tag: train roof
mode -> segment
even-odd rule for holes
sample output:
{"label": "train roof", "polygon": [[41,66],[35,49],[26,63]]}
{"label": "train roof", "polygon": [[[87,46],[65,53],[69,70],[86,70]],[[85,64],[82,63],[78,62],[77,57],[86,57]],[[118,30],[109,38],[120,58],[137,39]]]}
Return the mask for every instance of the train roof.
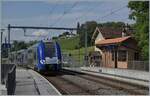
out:
{"label": "train roof", "polygon": [[44,42],[55,42],[52,40],[41,40]]}
{"label": "train roof", "polygon": [[46,43],[49,42],[55,42],[51,40],[42,40],[37,43],[33,45],[26,49],[31,49],[37,47],[40,42]]}
{"label": "train roof", "polygon": [[48,40],[42,40],[40,41],[39,41],[35,44],[31,46],[26,49],[23,49],[16,51],[11,52],[10,54],[21,53],[33,48],[37,47],[40,42],[42,41],[44,43],[50,42],[54,42],[56,41]]}

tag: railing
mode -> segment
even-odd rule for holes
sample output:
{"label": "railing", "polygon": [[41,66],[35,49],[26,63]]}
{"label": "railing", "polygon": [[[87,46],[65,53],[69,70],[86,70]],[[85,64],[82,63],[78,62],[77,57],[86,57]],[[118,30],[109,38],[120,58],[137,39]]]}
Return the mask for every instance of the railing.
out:
{"label": "railing", "polygon": [[149,71],[149,61],[128,61],[128,68],[130,69],[141,70],[145,71]]}
{"label": "railing", "polygon": [[[72,54],[70,57],[68,54],[63,54],[62,56],[64,57],[62,59],[63,67],[82,67],[83,65],[83,59],[82,61],[80,60],[79,61],[79,56],[75,54]],[[80,57],[81,60],[83,58]]]}

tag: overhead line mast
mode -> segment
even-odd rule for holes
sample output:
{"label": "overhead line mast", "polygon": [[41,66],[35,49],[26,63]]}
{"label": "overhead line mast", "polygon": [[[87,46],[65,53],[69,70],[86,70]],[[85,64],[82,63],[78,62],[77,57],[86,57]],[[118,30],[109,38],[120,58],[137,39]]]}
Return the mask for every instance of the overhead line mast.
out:
{"label": "overhead line mast", "polygon": [[42,27],[28,26],[10,26],[12,25],[8,26],[8,28],[12,28],[25,29],[47,29],[60,30],[77,30],[77,28],[72,28],[58,27]]}
{"label": "overhead line mast", "polygon": [[23,29],[25,33],[26,28],[27,29],[45,29],[58,30],[78,30],[78,28],[73,28],[59,27],[43,27],[29,26],[13,26],[9,24],[8,27],[8,43],[10,43],[10,33],[11,29]]}

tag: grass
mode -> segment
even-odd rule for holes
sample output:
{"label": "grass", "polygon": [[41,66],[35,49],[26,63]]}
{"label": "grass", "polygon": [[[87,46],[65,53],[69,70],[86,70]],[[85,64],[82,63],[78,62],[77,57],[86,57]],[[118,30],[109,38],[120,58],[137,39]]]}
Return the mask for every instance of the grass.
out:
{"label": "grass", "polygon": [[[85,48],[82,48],[78,49],[75,47],[79,46],[79,36],[75,36],[77,37],[67,38],[61,38],[56,41],[60,44],[62,52],[64,53],[62,54],[66,53],[64,54],[71,54],[72,57],[77,61],[81,63],[83,63],[85,52]],[[94,51],[94,47],[92,46],[90,47],[88,47],[87,50],[88,53],[87,54],[91,51]]]}
{"label": "grass", "polygon": [[[75,60],[79,62],[83,62],[85,53],[85,48],[79,48],[81,49],[68,50],[63,50],[63,53],[70,54],[71,54],[71,55]],[[90,46],[92,47],[88,47],[87,50],[88,54],[87,52],[87,56],[90,51],[94,51],[94,46]]]}
{"label": "grass", "polygon": [[76,48],[79,44],[79,36],[75,36],[77,37],[67,38],[61,38],[56,41],[60,44],[62,50],[72,50],[76,49]]}

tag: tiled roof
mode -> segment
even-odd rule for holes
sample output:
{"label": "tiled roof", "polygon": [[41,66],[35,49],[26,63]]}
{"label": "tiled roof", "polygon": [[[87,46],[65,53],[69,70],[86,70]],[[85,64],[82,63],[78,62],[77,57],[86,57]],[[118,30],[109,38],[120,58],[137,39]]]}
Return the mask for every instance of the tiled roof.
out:
{"label": "tiled roof", "polygon": [[122,29],[119,29],[109,28],[103,27],[105,28],[100,28],[100,30],[101,32],[105,39],[106,38],[112,38],[112,36],[119,37],[121,37],[122,33]]}
{"label": "tiled roof", "polygon": [[94,44],[98,45],[102,45],[115,44],[120,43],[130,38],[132,36],[127,36],[125,37],[116,38],[110,39],[100,40],[96,41],[96,43]]}
{"label": "tiled roof", "polygon": [[[118,28],[104,27],[98,27],[105,39],[106,38],[107,39],[108,38],[121,37],[122,35],[123,28],[122,30],[122,28]],[[131,35],[132,32],[128,30],[126,33],[130,35]]]}

